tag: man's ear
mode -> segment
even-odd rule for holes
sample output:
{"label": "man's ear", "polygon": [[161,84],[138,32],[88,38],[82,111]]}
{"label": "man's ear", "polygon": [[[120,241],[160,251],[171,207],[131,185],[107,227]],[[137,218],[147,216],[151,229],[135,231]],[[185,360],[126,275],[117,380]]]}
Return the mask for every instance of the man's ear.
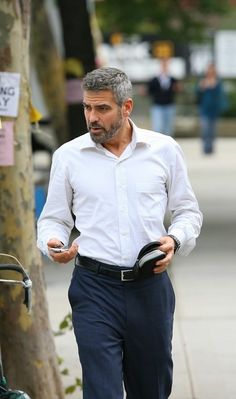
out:
{"label": "man's ear", "polygon": [[129,117],[132,111],[133,107],[133,100],[130,98],[126,100],[123,105],[123,112],[125,117]]}

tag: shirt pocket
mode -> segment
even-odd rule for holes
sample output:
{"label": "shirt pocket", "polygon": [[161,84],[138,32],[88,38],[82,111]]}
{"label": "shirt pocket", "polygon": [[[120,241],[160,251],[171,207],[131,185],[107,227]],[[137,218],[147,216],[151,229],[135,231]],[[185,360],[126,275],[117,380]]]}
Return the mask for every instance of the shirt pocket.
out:
{"label": "shirt pocket", "polygon": [[166,191],[165,186],[161,178],[159,181],[158,179],[154,181],[136,182],[137,204],[139,214],[146,219],[151,219],[156,218],[160,215],[160,211],[164,209],[166,204]]}

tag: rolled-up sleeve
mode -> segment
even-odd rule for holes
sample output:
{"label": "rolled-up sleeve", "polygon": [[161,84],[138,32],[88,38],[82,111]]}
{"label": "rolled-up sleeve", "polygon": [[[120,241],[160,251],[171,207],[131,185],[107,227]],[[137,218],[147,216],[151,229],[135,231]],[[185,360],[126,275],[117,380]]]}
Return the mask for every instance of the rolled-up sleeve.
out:
{"label": "rolled-up sleeve", "polygon": [[51,238],[56,238],[65,244],[68,244],[69,237],[74,224],[71,209],[73,193],[67,174],[67,167],[60,155],[60,151],[56,151],[53,156],[47,198],[44,207],[37,224],[37,246],[44,254],[48,255],[47,241]]}
{"label": "rolled-up sleeve", "polygon": [[190,183],[188,176],[186,164],[183,153],[179,145],[176,142],[174,147],[175,153],[171,158],[172,160],[170,167],[168,186],[168,208],[171,214],[171,223],[167,234],[172,234],[178,238],[181,244],[180,248],[178,252],[181,255],[187,256],[196,245],[196,239],[199,235],[201,229],[203,217],[196,198]]}

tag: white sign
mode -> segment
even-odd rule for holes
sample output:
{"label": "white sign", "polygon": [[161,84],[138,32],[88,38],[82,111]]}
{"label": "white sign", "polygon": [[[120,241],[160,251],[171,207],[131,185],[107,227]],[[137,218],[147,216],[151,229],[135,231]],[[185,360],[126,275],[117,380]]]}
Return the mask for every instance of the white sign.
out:
{"label": "white sign", "polygon": [[232,30],[225,31],[218,31],[215,36],[215,60],[217,71],[220,77],[225,78],[236,78],[236,31]]}
{"label": "white sign", "polygon": [[213,61],[213,56],[211,46],[208,44],[193,44],[195,45],[190,45],[190,58],[189,56],[190,67],[191,73],[194,75],[204,75],[208,67]]}
{"label": "white sign", "polygon": [[[110,66],[118,68],[126,72],[132,82],[143,82],[147,81],[158,74],[160,69],[160,62],[158,59],[150,57],[150,44],[147,42],[132,42],[130,43],[121,43],[121,44],[112,46],[107,44],[102,44],[99,49],[103,61],[106,66]],[[186,68],[185,61],[180,58],[170,58],[170,73],[178,79],[182,79],[186,74]]]}
{"label": "white sign", "polygon": [[17,117],[18,113],[19,98],[20,86],[20,74],[16,73],[0,72],[0,116],[2,116]]}

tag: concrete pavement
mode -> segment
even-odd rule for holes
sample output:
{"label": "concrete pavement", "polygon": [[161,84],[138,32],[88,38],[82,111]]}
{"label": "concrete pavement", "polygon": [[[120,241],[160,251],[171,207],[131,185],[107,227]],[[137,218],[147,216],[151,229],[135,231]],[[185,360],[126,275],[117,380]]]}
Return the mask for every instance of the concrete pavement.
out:
{"label": "concrete pavement", "polygon": [[[188,257],[176,257],[169,271],[176,293],[176,308],[173,343],[174,375],[173,391],[170,399],[236,399],[236,261],[236,214],[235,210],[236,198],[236,138],[220,138],[217,143],[216,154],[206,156],[201,153],[200,143],[197,138],[192,139],[177,139],[184,151],[191,181],[204,216],[204,225],[196,247]],[[73,266],[72,264],[65,266],[56,265],[44,259],[50,316],[53,329],[57,330],[59,323],[70,310],[67,298],[67,291]],[[66,387],[73,383],[74,377],[82,376],[77,354],[77,348],[72,331],[64,335],[55,338],[58,355],[64,358],[64,367],[69,367],[70,375],[62,378]],[[78,390],[74,394],[67,396],[71,399],[82,399],[82,392]]]}
{"label": "concrete pavement", "polygon": [[197,141],[183,141],[182,146],[186,155],[190,176],[204,216],[204,225],[196,248],[188,258],[177,257],[171,269],[171,277],[176,290],[177,304],[174,345],[175,375],[172,399],[236,399],[236,382],[234,377],[236,370],[236,259],[236,215],[235,211],[236,189],[235,179],[236,169],[236,160],[235,155],[236,139],[223,139],[218,141],[216,154],[212,156],[203,156],[199,153]]}

